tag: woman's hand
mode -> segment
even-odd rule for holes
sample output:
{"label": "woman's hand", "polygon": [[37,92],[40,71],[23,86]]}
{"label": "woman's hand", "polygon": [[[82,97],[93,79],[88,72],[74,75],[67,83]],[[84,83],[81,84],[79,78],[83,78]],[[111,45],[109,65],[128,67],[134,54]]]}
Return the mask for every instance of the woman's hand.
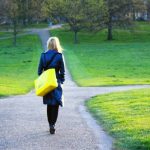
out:
{"label": "woman's hand", "polygon": [[61,84],[62,89],[65,87],[63,86],[65,85]]}

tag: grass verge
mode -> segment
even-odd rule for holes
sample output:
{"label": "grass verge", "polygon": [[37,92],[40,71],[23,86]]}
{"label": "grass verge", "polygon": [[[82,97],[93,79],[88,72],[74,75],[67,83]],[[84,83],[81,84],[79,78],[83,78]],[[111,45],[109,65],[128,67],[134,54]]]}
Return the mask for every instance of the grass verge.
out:
{"label": "grass verge", "polygon": [[12,43],[12,39],[10,39],[0,40],[0,89],[0,97],[6,96],[9,95],[23,94],[29,92],[33,87],[33,80],[36,78],[37,74],[37,68],[39,57],[40,52],[42,48],[40,40],[38,36],[36,35],[26,35],[18,38],[17,39],[17,46],[13,46]]}
{"label": "grass verge", "polygon": [[[118,85],[141,84],[150,84],[150,60],[149,62],[150,54],[150,42],[149,44],[150,38],[150,33],[148,32],[132,32],[120,30],[114,30],[114,36],[115,40],[111,41],[105,41],[107,33],[105,30],[94,34],[93,33],[81,32],[78,34],[80,43],[75,45],[73,42],[73,33],[64,29],[58,29],[56,30],[52,30],[50,31],[53,36],[58,36],[63,44],[65,51],[66,62],[69,69],[73,78],[79,86],[101,86]],[[139,26],[139,31],[142,30],[143,31],[143,26],[149,28],[148,25],[150,24],[141,24],[141,28]]]}
{"label": "grass verge", "polygon": [[107,132],[109,132],[112,137],[114,137],[115,141],[114,146],[116,150],[149,150],[150,148],[150,94],[150,90],[149,88],[147,89],[134,90],[123,92],[113,93],[102,95],[97,96],[90,99],[90,100],[86,101],[86,105],[92,114],[104,128]]}
{"label": "grass verge", "polygon": [[48,23],[35,23],[33,24],[26,25],[25,27],[22,28],[47,28],[48,27]]}

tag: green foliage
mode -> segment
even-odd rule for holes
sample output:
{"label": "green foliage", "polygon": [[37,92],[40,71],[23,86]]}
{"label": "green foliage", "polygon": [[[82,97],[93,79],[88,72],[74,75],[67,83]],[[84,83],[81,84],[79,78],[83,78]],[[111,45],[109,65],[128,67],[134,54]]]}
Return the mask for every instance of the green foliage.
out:
{"label": "green foliage", "polygon": [[59,29],[60,30],[52,30],[51,32],[53,36],[58,36],[63,44],[66,60],[67,65],[70,71],[73,78],[79,86],[101,86],[116,85],[139,84],[150,84],[150,60],[149,62],[150,54],[149,50],[150,48],[150,37],[148,32],[136,32],[132,33],[128,31],[118,30],[114,30],[115,40],[110,42],[104,40],[105,39],[107,32],[104,30],[95,34],[84,32],[79,33],[80,41],[79,45],[74,45],[72,41],[73,37],[73,33],[68,31]]}
{"label": "green foliage", "polygon": [[105,130],[111,134],[115,139],[115,148],[113,149],[126,150],[149,150],[150,148],[150,104],[149,100],[150,94],[150,89],[141,89],[139,90],[133,90],[131,91],[114,93],[102,95],[94,97],[88,101],[87,100],[86,105],[90,111],[96,118],[100,124],[104,127]]}
{"label": "green foliage", "polygon": [[104,26],[106,26],[108,30],[107,40],[113,40],[113,34],[112,32],[114,28],[119,27],[124,28],[128,28],[133,26],[133,20],[136,20],[132,18],[136,17],[135,16],[135,12],[142,12],[144,8],[144,4],[143,0],[125,0],[127,1],[121,0],[104,0],[104,7],[106,8],[105,11],[106,16],[104,16],[102,20],[104,20]]}
{"label": "green foliage", "polygon": [[23,94],[29,92],[33,87],[33,80],[36,78],[38,62],[40,52],[41,48],[42,50],[39,38],[35,35],[27,35],[18,38],[18,42],[15,48],[12,44],[11,39],[4,40],[0,40],[0,80],[0,95],[2,96],[18,94]]}
{"label": "green foliage", "polygon": [[47,15],[48,15],[52,18],[59,19],[57,20],[62,20],[68,24],[70,28],[70,30],[74,32],[74,43],[78,43],[78,35],[77,37],[78,32],[79,32],[84,29],[85,30],[91,29],[92,27],[93,22],[89,21],[93,18],[96,19],[98,16],[95,15],[95,11],[93,11],[94,9],[98,7],[99,9],[99,13],[100,13],[102,0],[95,1],[85,0],[87,1],[78,0],[74,1],[70,0],[66,1],[67,0],[55,0],[57,1],[50,0],[46,0],[45,3],[44,9]]}
{"label": "green foliage", "polygon": [[78,42],[77,33],[81,31],[82,30],[90,30],[88,31],[94,30],[98,31],[103,29],[106,28],[108,29],[107,39],[112,41],[113,37],[112,30],[117,27],[124,28],[128,28],[133,26],[133,16],[136,13],[132,10],[139,11],[144,11],[144,2],[141,0],[125,0],[127,1],[121,0],[91,0],[78,0],[74,1],[70,0],[66,1],[67,0],[55,0],[57,1],[50,0],[46,0],[45,3],[44,7],[43,7],[45,11],[50,17],[55,18],[61,19],[68,23],[70,27],[71,31],[73,31],[75,35],[74,36],[74,40],[76,44]]}

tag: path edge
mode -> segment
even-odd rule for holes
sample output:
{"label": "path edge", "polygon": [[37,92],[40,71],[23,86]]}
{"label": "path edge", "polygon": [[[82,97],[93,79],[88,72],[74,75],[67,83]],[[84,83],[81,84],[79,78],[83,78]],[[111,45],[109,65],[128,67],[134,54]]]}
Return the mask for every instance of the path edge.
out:
{"label": "path edge", "polygon": [[98,122],[92,115],[89,111],[87,107],[85,106],[85,102],[89,100],[89,99],[90,98],[86,99],[78,106],[78,110],[84,120],[88,126],[93,132],[97,140],[98,139],[97,143],[98,141],[98,144],[97,145],[100,150],[112,150],[113,148],[113,144],[115,140],[105,131],[104,130],[103,128]]}

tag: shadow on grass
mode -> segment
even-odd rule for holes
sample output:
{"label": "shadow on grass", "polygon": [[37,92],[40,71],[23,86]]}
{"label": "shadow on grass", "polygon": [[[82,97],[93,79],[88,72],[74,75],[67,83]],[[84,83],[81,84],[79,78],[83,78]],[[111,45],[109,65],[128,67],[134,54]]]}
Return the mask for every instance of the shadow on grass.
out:
{"label": "shadow on grass", "polygon": [[2,99],[10,96],[6,95],[0,94],[0,99]]}

